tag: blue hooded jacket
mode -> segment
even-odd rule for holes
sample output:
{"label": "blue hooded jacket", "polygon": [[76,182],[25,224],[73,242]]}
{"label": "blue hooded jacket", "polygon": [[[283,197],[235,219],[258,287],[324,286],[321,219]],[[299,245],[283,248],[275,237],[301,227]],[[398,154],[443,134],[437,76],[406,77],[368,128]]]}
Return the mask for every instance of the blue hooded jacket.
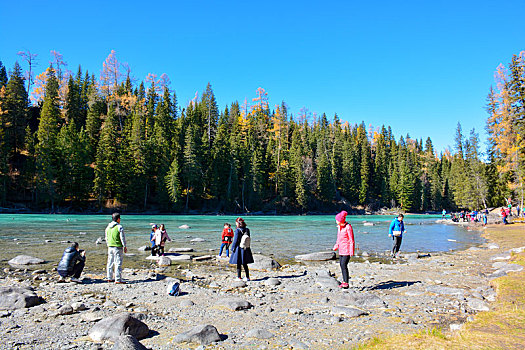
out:
{"label": "blue hooded jacket", "polygon": [[398,218],[395,218],[391,223],[390,225],[389,232],[390,235],[393,235],[393,231],[401,231],[401,236],[399,236],[400,238],[405,230],[404,227],[404,223],[403,221],[399,221]]}

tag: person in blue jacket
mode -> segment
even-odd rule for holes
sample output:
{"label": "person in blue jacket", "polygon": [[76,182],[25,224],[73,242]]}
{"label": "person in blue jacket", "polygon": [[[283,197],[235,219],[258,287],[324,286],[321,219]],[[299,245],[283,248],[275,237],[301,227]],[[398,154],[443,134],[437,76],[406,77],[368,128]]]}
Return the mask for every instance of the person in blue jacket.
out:
{"label": "person in blue jacket", "polygon": [[406,233],[403,222],[404,216],[403,214],[399,214],[398,217],[393,220],[390,225],[389,232],[389,236],[391,236],[393,240],[392,258],[396,258],[401,246],[402,238],[403,233]]}
{"label": "person in blue jacket", "polygon": [[250,234],[250,230],[246,226],[246,222],[240,217],[236,219],[236,229],[234,232],[234,236],[231,247],[232,249],[232,254],[229,261],[230,264],[237,264],[237,276],[236,280],[239,281],[241,280],[241,269],[243,266],[245,271],[246,277],[245,275],[244,281],[250,281],[249,273],[248,264],[254,263],[253,255],[249,246],[250,239],[244,239],[245,243],[245,246],[241,248],[243,239],[243,235],[247,234],[249,238]]}

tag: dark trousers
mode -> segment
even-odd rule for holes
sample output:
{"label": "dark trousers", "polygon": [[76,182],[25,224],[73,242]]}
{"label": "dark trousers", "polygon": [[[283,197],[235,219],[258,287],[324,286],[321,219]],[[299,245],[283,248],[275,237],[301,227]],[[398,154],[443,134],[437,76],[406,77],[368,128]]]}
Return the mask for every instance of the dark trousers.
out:
{"label": "dark trousers", "polygon": [[160,256],[164,255],[164,246],[155,245],[152,249],[152,256]]}
{"label": "dark trousers", "polygon": [[241,267],[244,267],[245,272],[247,280],[248,278],[249,280],[249,271],[248,264],[243,264],[243,265],[238,263],[237,266],[237,274],[238,278],[241,278]]}
{"label": "dark trousers", "polygon": [[398,252],[399,252],[402,240],[402,236],[393,236],[393,244],[392,253],[392,257],[395,257]]}
{"label": "dark trousers", "polygon": [[348,283],[349,281],[348,262],[349,264],[350,256],[348,255],[340,255],[340,264],[343,280],[343,282]]}
{"label": "dark trousers", "polygon": [[71,272],[67,271],[59,270],[57,271],[60,276],[65,277],[72,276],[77,279],[81,277],[80,276],[84,268],[85,264],[83,261],[77,261],[77,262],[74,266]]}

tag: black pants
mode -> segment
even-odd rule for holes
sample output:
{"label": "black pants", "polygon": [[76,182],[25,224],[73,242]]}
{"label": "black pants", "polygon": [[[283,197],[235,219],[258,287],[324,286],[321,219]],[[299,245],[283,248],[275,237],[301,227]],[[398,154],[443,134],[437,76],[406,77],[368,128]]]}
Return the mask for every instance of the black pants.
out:
{"label": "black pants", "polygon": [[85,264],[83,261],[77,261],[72,270],[73,271],[67,271],[59,270],[57,271],[60,276],[65,277],[72,276],[77,279],[81,277],[80,276],[84,268]]}
{"label": "black pants", "polygon": [[399,252],[402,240],[402,236],[393,236],[393,244],[392,253],[392,257],[395,257],[398,252]]}
{"label": "black pants", "polygon": [[244,267],[245,272],[247,280],[248,278],[249,280],[249,269],[247,264],[245,264],[243,265],[238,263],[237,266],[237,274],[238,278],[241,278],[241,267]]}
{"label": "black pants", "polygon": [[164,255],[164,246],[155,245],[152,249],[152,256],[160,256]]}
{"label": "black pants", "polygon": [[343,280],[343,282],[348,283],[349,281],[348,262],[349,264],[350,256],[348,255],[340,255],[340,264]]}

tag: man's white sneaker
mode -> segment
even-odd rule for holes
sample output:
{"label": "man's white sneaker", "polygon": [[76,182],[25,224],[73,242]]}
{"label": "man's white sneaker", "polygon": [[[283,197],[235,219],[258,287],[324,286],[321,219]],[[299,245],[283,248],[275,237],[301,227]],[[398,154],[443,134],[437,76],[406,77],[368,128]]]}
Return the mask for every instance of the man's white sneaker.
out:
{"label": "man's white sneaker", "polygon": [[234,281],[239,282],[237,281],[242,281],[241,278],[236,277],[235,279],[234,277]]}
{"label": "man's white sneaker", "polygon": [[244,276],[243,281],[248,282],[246,281],[250,281],[250,279],[246,277],[245,278]]}

